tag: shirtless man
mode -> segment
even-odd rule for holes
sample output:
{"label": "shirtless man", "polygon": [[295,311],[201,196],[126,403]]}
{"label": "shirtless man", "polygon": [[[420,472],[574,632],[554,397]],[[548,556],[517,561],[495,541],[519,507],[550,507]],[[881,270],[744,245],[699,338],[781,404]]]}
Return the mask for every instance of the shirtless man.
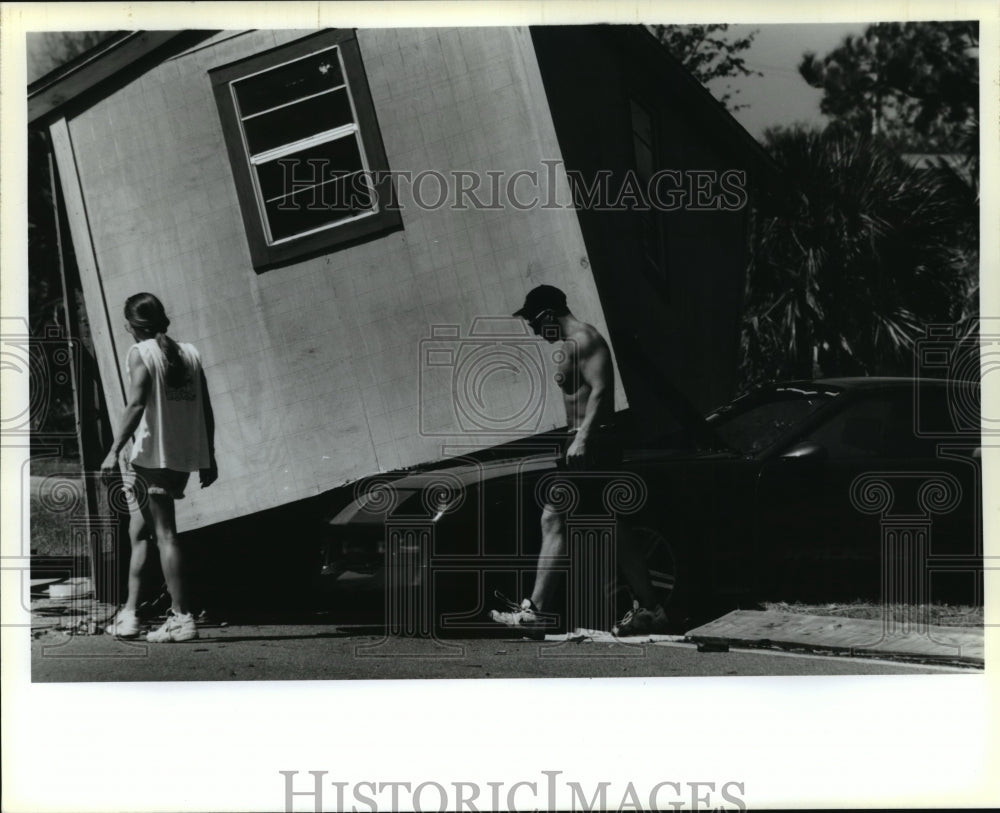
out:
{"label": "shirtless man", "polygon": [[[522,307],[514,315],[525,319],[536,335],[551,343],[563,342],[556,380],[562,390],[568,430],[565,464],[569,470],[614,470],[620,462],[620,450],[607,429],[614,419],[614,372],[607,342],[594,327],[577,319],[568,308],[564,292],[552,286],[540,285],[529,292]],[[554,562],[567,555],[565,516],[550,504],[545,504],[541,518],[542,542],[534,588],[531,596],[503,611],[491,610],[491,618],[498,623],[536,633],[543,630],[552,613]],[[623,635],[665,631],[667,620],[664,610],[657,601],[643,557],[637,549],[627,524],[619,519],[616,524],[617,559],[621,571],[635,598],[634,607],[615,629],[616,634]],[[604,485],[599,479],[590,484],[585,477],[581,482],[582,492],[594,491],[587,485]]]}

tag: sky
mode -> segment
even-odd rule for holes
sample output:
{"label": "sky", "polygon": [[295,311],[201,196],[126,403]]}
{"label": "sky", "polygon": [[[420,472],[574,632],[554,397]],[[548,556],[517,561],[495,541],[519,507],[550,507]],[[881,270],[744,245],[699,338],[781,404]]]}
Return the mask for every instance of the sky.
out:
{"label": "sky", "polygon": [[[804,53],[811,50],[821,57],[837,47],[847,35],[863,33],[867,23],[835,24],[803,24],[731,25],[728,32],[732,39],[745,36],[748,31],[758,30],[751,48],[743,53],[748,67],[759,71],[765,75],[729,79],[717,84],[723,86],[727,83],[740,92],[731,102],[749,106],[734,113],[735,118],[753,135],[759,139],[766,128],[776,125],[788,125],[800,122],[822,126],[826,120],[819,110],[821,90],[812,88],[798,75],[797,67]],[[708,88],[714,92],[718,90],[714,84]]]}

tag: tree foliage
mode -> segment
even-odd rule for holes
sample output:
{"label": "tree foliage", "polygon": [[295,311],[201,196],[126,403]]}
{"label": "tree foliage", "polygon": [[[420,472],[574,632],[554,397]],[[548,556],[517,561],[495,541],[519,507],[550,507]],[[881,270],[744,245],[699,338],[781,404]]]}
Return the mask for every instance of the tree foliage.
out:
{"label": "tree foliage", "polygon": [[[60,261],[56,236],[55,215],[50,168],[51,149],[46,132],[29,128],[28,139],[28,238],[29,262],[29,322],[34,332],[43,332],[46,325],[54,321],[62,304],[62,288],[59,273]],[[104,40],[113,32],[101,31],[64,31],[32,34],[29,38],[28,56],[33,76],[39,77],[84,53]]]}
{"label": "tree foliage", "polygon": [[968,305],[966,258],[955,238],[976,202],[959,198],[961,188],[939,171],[918,168],[903,160],[891,146],[869,138],[795,128],[768,131],[764,140],[792,188],[771,196],[759,209],[754,222],[742,341],[744,386],[778,378],[807,378],[821,375],[912,374],[912,346],[928,324],[955,321]]}
{"label": "tree foliage", "polygon": [[[759,71],[749,68],[741,54],[751,47],[757,32],[752,30],[746,36],[733,39],[726,35],[730,26],[726,24],[709,24],[705,25],[651,25],[650,30],[671,53],[678,60],[703,84],[730,77],[762,75]],[[747,106],[733,103],[733,98],[739,91],[727,84],[718,100],[733,112]]]}
{"label": "tree foliage", "polygon": [[970,153],[972,144],[978,152],[979,87],[978,78],[978,24],[974,22],[935,22],[881,23],[869,26],[861,36],[847,36],[841,45],[821,59],[811,52],[804,54],[798,70],[808,84],[823,91],[820,110],[831,118],[833,128],[893,140],[908,151]]}
{"label": "tree foliage", "polygon": [[108,31],[57,31],[30,34],[28,40],[28,63],[31,77],[38,78],[93,48],[114,32]]}
{"label": "tree foliage", "polygon": [[[60,253],[57,225],[57,209],[53,194],[54,177],[51,171],[51,147],[46,130],[28,129],[28,310],[30,331],[37,336],[46,336],[50,327],[65,327],[67,303],[64,299],[61,263],[65,262],[71,272],[75,267],[71,243],[66,233],[62,233],[62,257]],[[47,32],[29,36],[28,56],[31,76],[38,78],[94,47],[112,32]],[[43,398],[33,390],[40,384],[32,375],[32,425],[34,430],[72,432],[77,412],[70,378],[47,378]],[[82,294],[74,287],[70,273],[70,307],[81,309],[76,315],[78,335],[74,338],[86,342],[89,337],[86,316],[82,311]],[[40,342],[36,348],[46,364],[54,364],[50,356],[57,350],[53,342]],[[70,446],[64,441],[63,453],[72,454]]]}
{"label": "tree foliage", "polygon": [[[798,67],[807,83],[823,90],[821,109],[831,120],[825,131],[777,128],[765,134],[765,145],[782,170],[788,187],[758,203],[754,218],[742,340],[742,373],[744,386],[778,378],[880,374],[913,374],[913,345],[930,324],[955,323],[961,332],[974,332],[978,310],[979,249],[978,142],[978,29],[974,22],[872,24],[861,36],[849,37],[822,59],[808,52]],[[929,153],[935,157],[916,160],[907,153]]]}

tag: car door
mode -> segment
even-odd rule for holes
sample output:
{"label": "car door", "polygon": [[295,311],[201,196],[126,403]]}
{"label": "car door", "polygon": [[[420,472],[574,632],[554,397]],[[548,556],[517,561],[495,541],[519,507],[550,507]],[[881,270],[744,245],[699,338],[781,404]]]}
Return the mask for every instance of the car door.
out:
{"label": "car door", "polygon": [[970,454],[943,454],[940,439],[920,436],[913,409],[920,399],[915,385],[852,392],[839,409],[787,447],[777,452],[762,467],[758,483],[757,545],[762,552],[770,590],[776,598],[810,600],[890,599],[923,604],[931,598],[930,570],[935,558],[974,549],[975,506],[979,480]]}

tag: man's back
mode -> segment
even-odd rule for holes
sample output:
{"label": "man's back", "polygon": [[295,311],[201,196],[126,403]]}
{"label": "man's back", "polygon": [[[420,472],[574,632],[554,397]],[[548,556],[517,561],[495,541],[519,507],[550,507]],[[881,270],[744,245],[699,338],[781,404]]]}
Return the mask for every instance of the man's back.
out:
{"label": "man's back", "polygon": [[612,417],[613,403],[614,375],[609,348],[606,341],[594,327],[578,321],[573,331],[566,337],[559,359],[556,380],[562,390],[568,428],[578,428],[585,418],[587,404],[596,385],[602,387],[609,397],[604,399],[599,407],[600,411],[595,417],[595,422],[599,424],[609,421]]}

